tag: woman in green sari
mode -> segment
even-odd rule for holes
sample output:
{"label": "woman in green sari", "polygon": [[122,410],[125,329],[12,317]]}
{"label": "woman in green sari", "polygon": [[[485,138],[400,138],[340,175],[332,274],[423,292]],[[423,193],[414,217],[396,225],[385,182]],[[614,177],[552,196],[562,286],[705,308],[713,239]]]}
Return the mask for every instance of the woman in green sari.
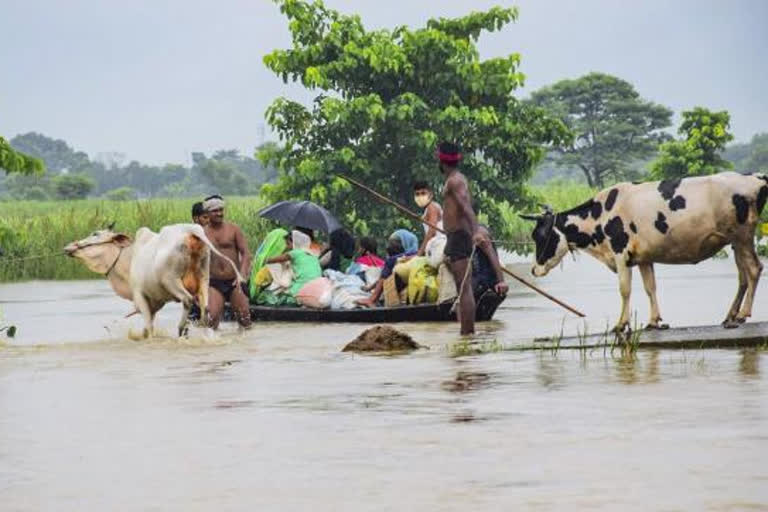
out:
{"label": "woman in green sari", "polygon": [[268,259],[279,255],[283,253],[286,247],[285,240],[288,233],[285,229],[279,228],[269,232],[259,247],[254,258],[252,268],[250,279],[250,297],[253,302],[261,292],[261,288],[258,284],[257,274],[264,268]]}
{"label": "woman in green sari", "polygon": [[286,236],[285,239],[286,253],[273,257],[266,260],[266,264],[290,262],[294,276],[294,279],[288,291],[289,295],[294,298],[299,290],[307,283],[322,276],[322,270],[320,266],[318,257],[310,252],[311,239],[303,233],[294,230],[290,237]]}

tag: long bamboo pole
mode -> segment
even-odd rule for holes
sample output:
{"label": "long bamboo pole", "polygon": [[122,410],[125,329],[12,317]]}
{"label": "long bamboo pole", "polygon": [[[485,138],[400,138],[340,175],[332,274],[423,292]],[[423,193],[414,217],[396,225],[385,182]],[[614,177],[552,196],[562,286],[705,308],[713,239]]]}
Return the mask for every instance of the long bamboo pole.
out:
{"label": "long bamboo pole", "polygon": [[[342,174],[338,174],[338,176],[359,188],[369,193],[381,201],[390,205],[396,208],[406,215],[423,223],[439,232],[446,234],[445,230],[425,220],[419,215],[391,199],[379,193],[354,179]],[[533,290],[564,308],[580,317],[585,317],[584,314],[522,278],[506,268],[502,266],[502,271]]]}

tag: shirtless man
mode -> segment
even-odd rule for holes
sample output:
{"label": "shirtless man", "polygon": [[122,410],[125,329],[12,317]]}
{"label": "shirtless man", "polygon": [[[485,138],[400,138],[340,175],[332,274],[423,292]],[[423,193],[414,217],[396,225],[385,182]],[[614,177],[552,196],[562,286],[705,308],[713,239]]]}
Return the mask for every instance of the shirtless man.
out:
{"label": "shirtless man", "polygon": [[[447,241],[444,252],[455,281],[459,296],[458,318],[461,324],[460,335],[469,335],[474,333],[475,312],[475,302],[472,288],[471,271],[467,274],[473,251],[475,245],[486,254],[496,272],[498,281],[494,287],[495,292],[504,296],[508,290],[498,258],[485,232],[478,229],[478,221],[472,208],[470,194],[466,179],[459,171],[457,167],[462,158],[457,146],[451,143],[445,142],[439,145],[437,151],[440,171],[445,179],[443,194],[443,224],[447,234]],[[461,287],[466,274],[466,283]]]}
{"label": "shirtless man", "polygon": [[419,207],[424,209],[422,217],[425,222],[423,225],[425,235],[417,254],[419,256],[425,256],[427,245],[439,233],[433,226],[443,229],[443,224],[442,220],[443,212],[442,208],[434,199],[434,194],[427,182],[423,181],[418,181],[413,185],[414,201]]}
{"label": "shirtless man", "polygon": [[[211,254],[209,288],[209,300],[210,326],[215,329],[219,326],[225,302],[229,300],[235,316],[240,325],[247,328],[251,323],[248,297],[241,286],[237,283],[237,279],[231,266],[223,260],[215,255]],[[204,228],[207,236],[218,250],[237,264],[242,275],[247,275],[251,262],[251,255],[245,238],[240,228],[234,224],[224,221],[224,202],[220,195],[214,195],[205,199],[203,204],[208,217],[208,223]]]}
{"label": "shirtless man", "polygon": [[193,204],[191,214],[192,218],[192,222],[199,225],[204,227],[208,222],[208,214],[206,213],[202,202],[197,202]]}

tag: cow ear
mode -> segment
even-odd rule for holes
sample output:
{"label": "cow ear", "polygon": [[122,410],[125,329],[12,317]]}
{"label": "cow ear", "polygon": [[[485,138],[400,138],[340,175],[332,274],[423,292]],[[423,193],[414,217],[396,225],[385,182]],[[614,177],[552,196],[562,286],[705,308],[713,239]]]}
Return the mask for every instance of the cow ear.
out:
{"label": "cow ear", "polygon": [[518,216],[523,219],[525,220],[532,221],[538,221],[541,217],[540,215],[524,214],[519,214]]}
{"label": "cow ear", "polygon": [[119,246],[124,248],[130,246],[132,243],[132,239],[127,235],[119,233],[112,238],[112,242]]}

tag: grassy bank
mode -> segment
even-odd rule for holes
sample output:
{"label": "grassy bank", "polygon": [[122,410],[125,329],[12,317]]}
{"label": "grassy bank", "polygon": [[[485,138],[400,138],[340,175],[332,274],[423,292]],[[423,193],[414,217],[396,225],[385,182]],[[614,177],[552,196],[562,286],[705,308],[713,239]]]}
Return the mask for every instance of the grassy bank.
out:
{"label": "grassy bank", "polygon": [[[105,200],[0,202],[0,246],[5,253],[0,259],[0,282],[36,279],[73,279],[98,277],[74,259],[62,256],[62,248],[70,242],[80,239],[116,220],[115,230],[133,235],[140,226],[148,226],[155,231],[164,225],[182,222],[189,222],[192,199],[154,199],[143,201],[109,201]],[[257,212],[264,204],[258,197],[234,197],[227,200],[227,218],[241,226],[252,246],[259,243],[268,227],[267,222],[257,216]]]}
{"label": "grassy bank", "polygon": [[[0,202],[0,246],[5,254],[0,259],[0,282],[36,279],[66,279],[99,278],[78,262],[62,255],[62,248],[72,241],[80,239],[116,220],[115,230],[132,235],[142,225],[157,230],[164,225],[189,221],[192,199],[155,199],[137,201],[110,201],[104,200]],[[234,197],[227,199],[227,218],[242,227],[253,251],[271,225],[258,217],[257,212],[265,204],[257,197]],[[586,186],[570,184],[550,184],[531,188],[541,201],[557,209],[564,209],[578,204],[593,195],[593,191]],[[504,222],[510,226],[512,234],[510,248],[521,248],[516,244],[529,242],[532,225],[518,217],[516,212],[507,206],[503,212]]]}

